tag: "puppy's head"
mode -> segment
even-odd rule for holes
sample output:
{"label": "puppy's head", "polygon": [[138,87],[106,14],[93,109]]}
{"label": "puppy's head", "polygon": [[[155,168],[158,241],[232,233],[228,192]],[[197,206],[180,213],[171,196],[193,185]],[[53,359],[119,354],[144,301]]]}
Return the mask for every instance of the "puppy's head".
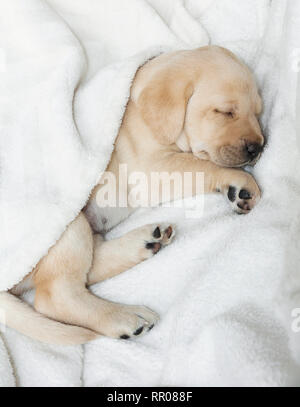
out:
{"label": "puppy's head", "polygon": [[210,160],[221,166],[236,167],[255,163],[258,159],[263,146],[264,140],[257,118],[261,111],[261,101],[254,79],[247,67],[228,51],[219,47],[205,47],[191,51],[181,51],[160,56],[147,63],[138,73],[132,91],[133,99],[136,103],[143,119],[149,127],[158,142],[166,145],[176,143],[181,150],[186,152],[190,151],[199,158]]}

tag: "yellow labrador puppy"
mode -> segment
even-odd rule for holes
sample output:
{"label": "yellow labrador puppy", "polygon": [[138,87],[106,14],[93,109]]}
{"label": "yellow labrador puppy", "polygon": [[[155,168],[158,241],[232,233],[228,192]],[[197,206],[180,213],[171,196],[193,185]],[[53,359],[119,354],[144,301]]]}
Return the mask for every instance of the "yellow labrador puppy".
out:
{"label": "yellow labrador puppy", "polygon": [[[253,163],[257,160],[263,147],[264,141],[257,118],[261,111],[261,100],[251,73],[233,54],[223,48],[212,46],[194,50],[173,52],[156,57],[139,69],[132,85],[131,94],[108,168],[118,178],[119,164],[126,163],[128,172],[141,171],[150,177],[152,171],[204,173],[204,193],[219,192],[225,195],[233,209],[239,213],[248,213],[260,199],[259,187],[252,176],[238,167]],[[6,324],[27,335],[45,342],[67,344],[84,343],[100,335],[126,339],[146,332],[152,328],[158,320],[158,315],[146,307],[124,305],[107,301],[95,296],[88,290],[88,286],[116,275],[157,253],[161,247],[170,243],[174,234],[174,227],[167,225],[148,225],[132,231],[118,239],[106,241],[96,232],[108,230],[130,213],[134,208],[101,208],[97,203],[97,195],[103,186],[99,183],[94,190],[86,207],[68,227],[59,240],[26,278],[9,293],[0,293],[0,307],[6,311]],[[34,309],[26,305],[16,297],[26,289],[36,288]]]}

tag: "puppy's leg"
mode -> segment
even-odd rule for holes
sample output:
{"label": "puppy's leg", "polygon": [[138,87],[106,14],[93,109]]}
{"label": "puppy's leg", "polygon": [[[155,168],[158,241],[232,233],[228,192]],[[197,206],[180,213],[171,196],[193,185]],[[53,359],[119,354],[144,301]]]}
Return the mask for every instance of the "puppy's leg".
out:
{"label": "puppy's leg", "polygon": [[119,238],[108,241],[104,241],[100,235],[94,235],[94,255],[92,267],[88,275],[88,285],[94,284],[117,275],[123,272],[154,255],[164,246],[169,244],[172,240],[175,234],[174,227],[169,225],[166,226],[154,224],[152,225],[147,225],[131,231]]}
{"label": "puppy's leg", "polygon": [[51,286],[46,290],[40,287],[37,288],[35,304],[35,308],[40,312],[55,320],[74,325],[85,327],[102,335],[117,338],[126,339],[134,335],[138,335],[152,328],[159,319],[158,315],[146,307],[142,306],[124,305],[104,300],[95,296],[83,285],[62,278],[54,281]]}
{"label": "puppy's leg", "polygon": [[[155,171],[181,172],[182,177],[185,172],[191,172],[194,176],[196,172],[200,172],[204,174],[204,193],[217,192],[223,193],[229,201],[234,210],[239,213],[248,213],[256,204],[259,200],[261,195],[260,190],[252,175],[240,169],[228,168],[220,167],[210,161],[202,160],[194,156],[190,153],[173,153],[168,155],[155,166]],[[197,191],[195,190],[196,183],[194,178],[190,188],[184,188],[184,197],[195,195]],[[177,199],[183,197],[174,195],[172,198]]]}
{"label": "puppy's leg", "polygon": [[93,250],[93,238],[91,229],[84,215],[81,213],[68,227],[60,239],[50,250],[47,256],[42,259],[34,271],[33,278],[36,289],[35,308],[40,312],[51,318],[62,322],[85,327],[104,335],[116,338],[128,338],[133,335],[139,335],[154,326],[158,319],[157,314],[144,306],[128,306],[107,301],[95,296],[86,288],[87,274],[92,264]]}

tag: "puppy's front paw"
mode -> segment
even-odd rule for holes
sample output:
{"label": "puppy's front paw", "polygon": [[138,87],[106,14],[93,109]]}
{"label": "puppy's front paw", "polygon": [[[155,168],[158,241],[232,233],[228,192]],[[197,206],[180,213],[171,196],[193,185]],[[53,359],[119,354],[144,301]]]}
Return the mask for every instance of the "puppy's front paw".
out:
{"label": "puppy's front paw", "polygon": [[233,180],[232,182],[224,191],[232,207],[237,213],[241,214],[245,214],[249,213],[252,208],[257,204],[260,198],[261,194],[260,190],[257,184],[254,179],[249,173],[243,172],[243,176],[240,176],[238,180]]}

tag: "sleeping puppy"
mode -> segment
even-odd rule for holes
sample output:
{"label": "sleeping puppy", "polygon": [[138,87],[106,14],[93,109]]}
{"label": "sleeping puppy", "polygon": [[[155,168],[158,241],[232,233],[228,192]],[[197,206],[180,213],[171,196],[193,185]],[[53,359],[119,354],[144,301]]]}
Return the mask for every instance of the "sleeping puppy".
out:
{"label": "sleeping puppy", "polygon": [[[138,70],[131,89],[131,93],[107,171],[111,172],[119,179],[119,164],[127,164],[128,174],[139,171],[150,177],[152,171],[204,173],[204,192],[222,192],[236,213],[248,213],[260,199],[260,190],[253,177],[239,167],[256,162],[260,155],[264,141],[257,118],[261,111],[261,100],[251,73],[233,54],[223,48],[211,46],[189,51],[180,51],[161,55],[149,61]],[[31,337],[49,343],[73,344],[86,342],[100,335],[126,339],[150,331],[158,320],[158,315],[147,307],[124,305],[107,301],[95,296],[88,290],[88,286],[114,276],[124,271],[157,253],[163,246],[170,243],[174,235],[174,228],[170,225],[148,225],[132,231],[118,239],[105,241],[99,233],[111,229],[135,208],[100,208],[97,198],[104,184],[99,183],[95,188],[86,207],[68,227],[59,240],[26,278],[9,293],[1,293],[0,298],[0,307],[6,311],[6,324]],[[36,288],[34,309],[26,305],[15,296],[30,288]],[[132,186],[126,185],[128,195]],[[174,191],[172,199],[178,199]]]}

